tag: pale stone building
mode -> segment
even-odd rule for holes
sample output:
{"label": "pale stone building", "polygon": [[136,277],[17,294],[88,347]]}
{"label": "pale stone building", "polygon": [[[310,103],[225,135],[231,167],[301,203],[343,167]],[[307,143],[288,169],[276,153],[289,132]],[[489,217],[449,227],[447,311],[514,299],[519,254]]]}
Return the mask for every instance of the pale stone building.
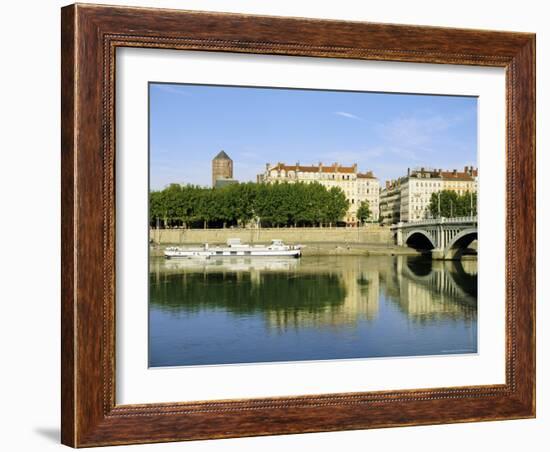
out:
{"label": "pale stone building", "polygon": [[379,194],[380,188],[378,179],[373,175],[372,171],[362,173],[358,171],[357,164],[346,166],[337,163],[327,166],[320,163],[316,165],[301,165],[297,162],[294,166],[283,163],[272,164],[267,163],[265,173],[258,175],[258,183],[293,183],[297,182],[310,183],[316,182],[328,188],[337,187],[341,189],[350,203],[348,211],[343,219],[348,225],[354,225],[358,223],[357,210],[363,201],[368,201],[371,214],[370,220],[377,221],[379,213]]}
{"label": "pale stone building", "polygon": [[443,181],[439,171],[422,168],[418,170],[408,170],[408,175],[400,180],[400,191],[401,195],[400,206],[400,221],[407,222],[426,218],[428,214],[428,209],[432,194],[443,190]]}
{"label": "pale stone building", "polygon": [[460,195],[464,195],[466,192],[477,193],[477,179],[478,171],[471,166],[469,167],[464,167],[464,171],[452,170],[435,170],[422,168],[408,172],[407,177],[401,182],[401,202],[400,221],[406,222],[419,220],[429,217],[429,206],[432,194],[440,191],[447,190],[453,191]]}
{"label": "pale stone building", "polygon": [[396,180],[386,181],[385,187],[380,192],[380,212],[379,214],[380,222],[385,225],[390,224],[394,224],[400,221],[401,196],[400,183],[400,179]]}
{"label": "pale stone building", "polygon": [[442,190],[449,190],[457,192],[459,195],[463,195],[467,192],[474,193],[472,192],[477,192],[477,175],[478,173],[477,168],[469,167],[464,167],[464,171],[460,172],[456,170],[448,171],[441,171],[441,176],[443,181]]}

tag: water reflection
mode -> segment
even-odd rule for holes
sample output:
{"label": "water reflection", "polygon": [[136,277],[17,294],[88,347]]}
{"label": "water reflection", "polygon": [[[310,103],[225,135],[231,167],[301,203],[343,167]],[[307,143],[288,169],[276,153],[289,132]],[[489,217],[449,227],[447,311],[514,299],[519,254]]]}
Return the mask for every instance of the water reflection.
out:
{"label": "water reflection", "polygon": [[[476,260],[445,262],[418,257],[360,256],[325,256],[296,259],[260,259],[240,258],[216,260],[167,260],[152,257],[150,264],[150,365],[170,365],[380,356],[393,356],[472,351],[477,350],[477,264]],[[248,350],[246,341],[256,341],[253,351]],[[209,335],[203,335],[201,328],[209,328]]]}
{"label": "water reflection", "polygon": [[[475,318],[477,314],[477,261],[435,261],[421,257],[402,257],[394,260],[394,267],[391,271],[387,271],[381,275],[388,298],[397,305],[411,320],[423,322],[445,319],[468,319]],[[472,273],[466,273],[465,266]]]}
{"label": "water reflection", "polygon": [[289,326],[356,324],[360,319],[374,320],[377,315],[381,291],[411,318],[425,321],[442,317],[457,318],[469,318],[476,315],[477,295],[477,261],[434,261],[422,257],[410,256],[364,258],[349,256],[294,259],[257,259],[243,258],[212,260],[174,260],[152,259],[150,273],[151,301],[154,306],[171,311],[195,311],[210,307],[224,308],[231,312],[261,312],[272,326],[283,328]]}

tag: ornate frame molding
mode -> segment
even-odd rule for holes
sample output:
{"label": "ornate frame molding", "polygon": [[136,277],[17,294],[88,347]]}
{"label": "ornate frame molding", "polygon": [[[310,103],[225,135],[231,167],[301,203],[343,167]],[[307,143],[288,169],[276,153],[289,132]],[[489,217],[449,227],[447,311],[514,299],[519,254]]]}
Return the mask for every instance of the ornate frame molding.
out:
{"label": "ornate frame molding", "polygon": [[[84,5],[77,4],[62,8],[62,442],[73,447],[336,430],[534,417],[535,411],[535,37],[531,34],[287,18]],[[507,140],[506,297],[506,384],[500,385],[234,400],[120,406],[115,404],[115,107],[114,102],[116,51],[117,47],[140,47],[250,53],[506,67]]]}

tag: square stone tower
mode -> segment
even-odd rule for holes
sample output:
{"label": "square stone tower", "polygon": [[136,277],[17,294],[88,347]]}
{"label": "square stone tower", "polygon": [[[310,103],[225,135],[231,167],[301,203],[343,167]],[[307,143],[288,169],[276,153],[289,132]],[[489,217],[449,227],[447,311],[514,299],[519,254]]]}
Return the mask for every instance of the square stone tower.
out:
{"label": "square stone tower", "polygon": [[216,181],[219,179],[233,179],[233,162],[231,158],[222,150],[213,158],[212,163],[212,187],[216,187]]}

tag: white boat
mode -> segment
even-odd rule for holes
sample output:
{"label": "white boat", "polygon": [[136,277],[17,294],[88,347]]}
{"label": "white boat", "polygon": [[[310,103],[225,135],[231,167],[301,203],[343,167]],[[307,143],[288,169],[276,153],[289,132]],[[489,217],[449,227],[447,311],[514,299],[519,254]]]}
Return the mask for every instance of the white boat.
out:
{"label": "white boat", "polygon": [[254,245],[242,244],[240,239],[229,239],[226,246],[218,246],[210,247],[207,242],[201,247],[169,247],[165,249],[164,254],[165,258],[195,258],[204,259],[230,257],[292,257],[297,258],[301,256],[302,245],[285,245],[282,240],[276,239],[272,240],[270,245]]}

